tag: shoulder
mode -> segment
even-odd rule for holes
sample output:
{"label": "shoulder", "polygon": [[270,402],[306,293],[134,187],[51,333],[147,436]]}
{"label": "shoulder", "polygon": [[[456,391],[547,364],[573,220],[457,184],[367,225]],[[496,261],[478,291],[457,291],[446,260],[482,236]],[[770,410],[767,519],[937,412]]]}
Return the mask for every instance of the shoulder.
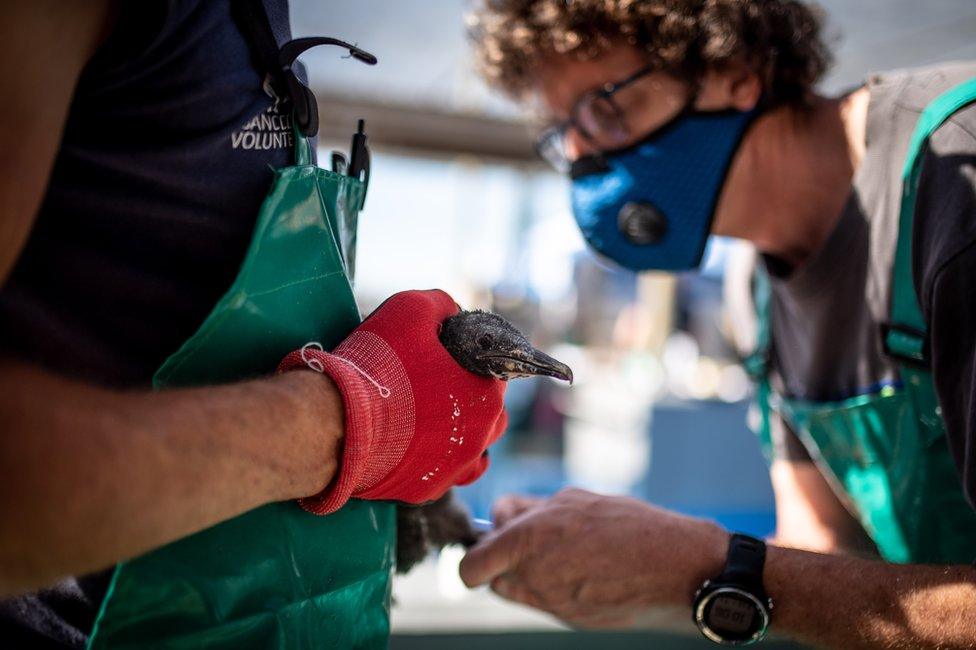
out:
{"label": "shoulder", "polygon": [[[232,6],[236,0],[144,0],[140,2],[118,1],[114,28],[91,62],[92,73],[107,73],[114,76],[129,72],[136,72],[148,66],[157,66],[160,62],[176,56],[190,44],[211,49],[215,58],[219,58],[219,50],[227,41],[227,34],[238,30]],[[287,0],[262,0],[269,17],[272,30],[279,41],[288,40],[290,36]]]}
{"label": "shoulder", "polygon": [[868,151],[874,151],[880,154],[879,160],[892,167],[892,173],[900,174],[908,144],[919,117],[928,105],[941,94],[966,80],[976,77],[976,61],[949,62],[932,66],[875,73],[869,76],[865,83],[870,95],[866,132]]}
{"label": "shoulder", "polygon": [[[976,78],[976,61],[959,61],[921,68],[916,68],[873,74],[867,81],[874,112],[884,114],[887,119],[896,114],[902,116],[909,128],[898,134],[899,139],[904,139],[905,146],[914,131],[917,120],[933,100],[961,83]],[[976,105],[971,104],[955,112],[931,137],[929,148],[937,152],[949,149],[971,150],[976,133]],[[888,131],[898,128],[888,119],[878,123],[878,128]]]}
{"label": "shoulder", "polygon": [[[962,108],[933,133],[921,153],[919,182],[915,207],[912,264],[915,287],[925,315],[930,318],[933,286],[940,273],[951,272],[950,261],[976,239],[976,107],[976,103]],[[873,108],[869,115],[868,142],[888,142],[883,148],[893,186],[900,194],[900,181],[908,146],[919,117],[928,105],[941,94],[963,82],[976,77],[976,61],[956,61],[920,68],[906,69],[874,74],[868,80]],[[900,203],[897,194],[892,197],[891,209],[896,212]]]}
{"label": "shoulder", "polygon": [[873,95],[882,95],[885,100],[894,104],[900,109],[920,114],[930,102],[943,92],[966,80],[976,77],[976,60],[968,61],[947,62],[921,67],[907,68],[873,73],[867,76],[865,83]]}
{"label": "shoulder", "polygon": [[929,311],[935,283],[942,274],[954,272],[960,266],[952,262],[976,244],[976,102],[957,112],[933,133],[921,155],[915,214],[913,268],[915,280],[923,310]]}
{"label": "shoulder", "polygon": [[191,12],[194,1],[186,0],[147,0],[139,3],[127,2],[116,2],[116,12],[114,24],[106,39],[91,61],[89,74],[103,70],[113,70],[126,67],[137,61],[152,49],[170,33],[177,30],[179,26]]}

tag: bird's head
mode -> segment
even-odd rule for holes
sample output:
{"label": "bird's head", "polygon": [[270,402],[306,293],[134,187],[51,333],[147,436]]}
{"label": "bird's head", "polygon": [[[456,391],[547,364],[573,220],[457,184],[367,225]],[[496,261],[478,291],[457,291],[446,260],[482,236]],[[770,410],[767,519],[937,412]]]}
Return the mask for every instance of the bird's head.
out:
{"label": "bird's head", "polygon": [[516,327],[497,314],[480,311],[462,311],[444,321],[440,335],[440,341],[462,367],[478,375],[506,380],[519,377],[536,376],[554,377],[572,383],[573,371],[566,365],[535,348]]}

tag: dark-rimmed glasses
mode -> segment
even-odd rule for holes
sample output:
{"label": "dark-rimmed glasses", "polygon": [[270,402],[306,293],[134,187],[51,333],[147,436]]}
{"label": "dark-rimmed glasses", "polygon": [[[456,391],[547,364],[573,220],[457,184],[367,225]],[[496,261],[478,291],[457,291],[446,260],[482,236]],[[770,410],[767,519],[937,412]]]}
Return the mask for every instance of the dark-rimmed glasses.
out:
{"label": "dark-rimmed glasses", "polygon": [[614,99],[614,94],[660,68],[649,65],[638,70],[620,81],[608,83],[598,89],[589,92],[580,97],[572,108],[569,118],[544,130],[536,141],[535,147],[540,156],[560,172],[568,172],[572,163],[566,153],[566,136],[570,128],[575,129],[591,146],[599,151],[610,150],[625,146],[631,140],[631,133],[623,110]]}

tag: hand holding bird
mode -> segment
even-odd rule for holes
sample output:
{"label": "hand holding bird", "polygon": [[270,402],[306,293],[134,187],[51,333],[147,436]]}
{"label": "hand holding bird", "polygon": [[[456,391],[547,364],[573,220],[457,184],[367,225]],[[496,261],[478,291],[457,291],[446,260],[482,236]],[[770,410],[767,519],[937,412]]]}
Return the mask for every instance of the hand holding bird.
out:
{"label": "hand holding bird", "polygon": [[[331,353],[306,346],[285,357],[278,370],[307,368],[329,375],[341,395],[344,408],[344,433],[339,473],[322,493],[298,501],[305,509],[321,515],[339,510],[349,498],[396,501],[409,504],[428,504],[439,501],[452,486],[470,484],[483,474],[489,463],[487,448],[503,434],[508,422],[502,401],[507,379],[537,375],[573,380],[570,368],[533,347],[517,329],[498,315],[480,311],[461,311],[451,297],[440,290],[400,292],[387,299]],[[419,539],[414,555],[431,542],[430,530],[450,531],[462,541],[471,539],[466,520],[447,498],[430,511],[433,521],[420,508],[411,514],[400,513],[402,540]],[[417,524],[420,533],[409,531],[411,521]],[[411,553],[410,542],[403,541],[404,550]]]}
{"label": "hand holding bird", "polygon": [[437,338],[445,320],[459,312],[457,304],[444,291],[405,291],[389,297],[331,352],[305,347],[292,353],[280,364],[280,370],[311,369],[329,376],[342,398],[345,419],[339,471],[323,492],[298,502],[309,511],[324,515],[338,510],[350,498],[399,501],[418,505],[439,499],[451,486],[472,483],[488,468],[487,448],[503,434],[508,422],[503,403],[505,381],[479,376],[462,369]]}

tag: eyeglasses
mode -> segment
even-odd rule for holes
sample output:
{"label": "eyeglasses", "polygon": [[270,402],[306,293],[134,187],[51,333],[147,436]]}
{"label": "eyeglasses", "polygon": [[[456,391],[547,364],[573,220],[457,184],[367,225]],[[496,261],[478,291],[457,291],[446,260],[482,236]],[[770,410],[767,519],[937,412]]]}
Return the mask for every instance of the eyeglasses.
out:
{"label": "eyeglasses", "polygon": [[608,83],[601,88],[584,94],[574,105],[567,120],[546,129],[536,141],[535,147],[540,156],[552,165],[556,170],[564,173],[569,171],[572,163],[566,153],[566,139],[569,129],[573,128],[594,148],[601,151],[622,147],[629,143],[631,136],[623,110],[614,99],[614,95],[623,89],[658,69],[653,66],[646,66],[618,82]]}

